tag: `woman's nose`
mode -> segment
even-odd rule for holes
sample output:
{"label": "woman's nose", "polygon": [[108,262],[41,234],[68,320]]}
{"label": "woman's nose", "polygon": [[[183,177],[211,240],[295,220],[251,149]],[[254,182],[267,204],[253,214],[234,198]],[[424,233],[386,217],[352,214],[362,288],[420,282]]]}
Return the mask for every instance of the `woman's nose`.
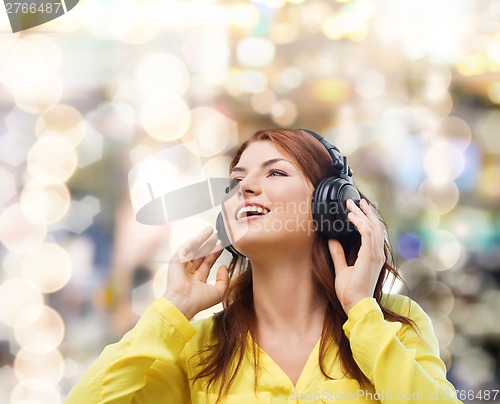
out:
{"label": "woman's nose", "polygon": [[248,175],[240,181],[239,186],[240,186],[239,190],[239,194],[243,195],[250,194],[257,194],[261,192],[261,187],[259,181],[255,177],[251,177]]}

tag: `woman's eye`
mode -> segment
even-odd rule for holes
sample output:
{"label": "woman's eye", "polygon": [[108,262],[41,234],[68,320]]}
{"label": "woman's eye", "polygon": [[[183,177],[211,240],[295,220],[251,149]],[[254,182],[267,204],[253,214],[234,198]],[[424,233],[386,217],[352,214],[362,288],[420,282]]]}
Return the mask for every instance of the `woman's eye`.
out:
{"label": "woman's eye", "polygon": [[280,170],[274,169],[269,171],[269,176],[287,176],[287,173],[284,172]]}

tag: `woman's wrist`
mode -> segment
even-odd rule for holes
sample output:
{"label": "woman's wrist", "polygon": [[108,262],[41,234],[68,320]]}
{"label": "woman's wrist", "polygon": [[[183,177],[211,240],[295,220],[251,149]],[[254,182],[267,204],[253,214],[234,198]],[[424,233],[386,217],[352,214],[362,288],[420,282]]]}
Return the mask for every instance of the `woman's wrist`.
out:
{"label": "woman's wrist", "polygon": [[178,310],[189,320],[190,320],[197,314],[197,310],[193,306],[192,302],[187,298],[181,295],[171,292],[167,290],[164,297],[177,307]]}
{"label": "woman's wrist", "polygon": [[348,315],[349,315],[349,311],[358,303],[362,300],[366,298],[371,296],[363,296],[361,297],[355,298],[351,300],[345,305],[343,305],[344,312]]}

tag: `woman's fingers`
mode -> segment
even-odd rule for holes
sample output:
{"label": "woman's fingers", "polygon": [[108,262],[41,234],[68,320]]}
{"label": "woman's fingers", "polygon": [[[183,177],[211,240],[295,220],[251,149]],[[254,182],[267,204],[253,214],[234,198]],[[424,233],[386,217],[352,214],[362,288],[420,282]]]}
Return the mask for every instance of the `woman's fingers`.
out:
{"label": "woman's fingers", "polygon": [[217,248],[215,248],[218,241],[217,234],[213,232],[208,239],[202,244],[194,254],[194,259],[192,260],[193,270],[197,270],[207,255],[211,254]]}
{"label": "woman's fingers", "polygon": [[[353,200],[347,200],[347,206],[350,211],[348,217],[362,235],[371,236],[373,229],[373,225],[371,221],[367,216],[363,210],[355,204]],[[363,208],[366,203],[367,206],[367,202],[363,199],[360,204]]]}
{"label": "woman's fingers", "polygon": [[348,217],[350,221],[354,224],[360,233],[360,234],[371,238],[372,236],[377,239],[377,245],[380,241],[383,246],[384,232],[384,227],[373,207],[368,204],[366,200],[361,199],[359,208],[352,200],[347,201],[347,206],[350,210]]}
{"label": "woman's fingers", "polygon": [[338,274],[343,270],[348,267],[345,256],[344,250],[342,246],[338,240],[334,239],[328,240],[328,245],[334,266],[336,274]]}
{"label": "woman's fingers", "polygon": [[192,260],[196,257],[196,253],[199,249],[207,240],[213,233],[214,229],[209,226],[201,231],[197,236],[189,240],[178,249],[177,255],[181,263],[184,263]]}
{"label": "woman's fingers", "polygon": [[348,217],[358,230],[362,237],[362,244],[359,255],[367,258],[371,257],[377,261],[383,262],[385,260],[384,249],[384,228],[374,209],[368,204],[366,200],[362,199],[359,208],[351,199],[346,204],[350,211]]}
{"label": "woman's fingers", "polygon": [[187,242],[178,249],[176,255],[177,259],[184,267],[188,273],[192,274],[196,272],[207,256],[216,250],[222,252],[222,250],[216,247],[218,240],[217,235],[212,227],[207,227],[197,236]]}
{"label": "woman's fingers", "polygon": [[221,251],[217,251],[210,254],[205,257],[199,266],[196,270],[197,277],[200,281],[205,282],[207,279],[210,272],[210,270],[217,259],[222,253],[222,249]]}

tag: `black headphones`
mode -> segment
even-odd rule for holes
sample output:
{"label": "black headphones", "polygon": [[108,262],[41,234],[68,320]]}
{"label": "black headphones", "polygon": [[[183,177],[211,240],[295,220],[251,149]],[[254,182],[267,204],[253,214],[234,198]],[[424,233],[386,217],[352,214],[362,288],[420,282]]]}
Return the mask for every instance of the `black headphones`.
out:
{"label": "black headphones", "polygon": [[[316,138],[327,150],[332,159],[331,163],[338,173],[336,177],[327,177],[321,180],[314,189],[312,200],[312,216],[317,230],[324,237],[328,239],[332,238],[337,239],[342,238],[357,230],[347,217],[349,211],[346,206],[346,200],[351,199],[358,204],[361,198],[359,193],[352,183],[352,171],[347,163],[347,158],[341,155],[339,149],[330,143],[320,135],[310,130],[300,129]],[[227,233],[222,213],[219,213],[216,220],[216,229],[223,246],[234,256],[244,256],[232,246]],[[226,189],[227,194],[230,189]]]}

